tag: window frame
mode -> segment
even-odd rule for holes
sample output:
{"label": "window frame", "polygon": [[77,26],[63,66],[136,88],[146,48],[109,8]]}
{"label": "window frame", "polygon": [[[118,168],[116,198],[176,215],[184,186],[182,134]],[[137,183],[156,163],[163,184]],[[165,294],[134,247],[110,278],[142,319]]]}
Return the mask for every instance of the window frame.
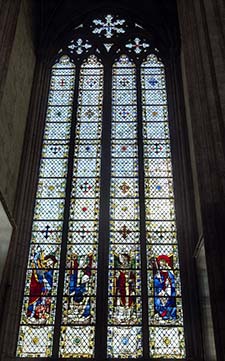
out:
{"label": "window frame", "polygon": [[[191,265],[191,268],[194,272],[194,266],[189,260],[192,250],[193,242],[189,243],[190,236],[194,240],[195,235],[197,234],[195,216],[192,204],[194,199],[192,189],[192,178],[189,171],[190,161],[187,138],[187,132],[185,128],[184,102],[182,94],[180,62],[179,53],[176,49],[171,49],[166,56],[162,56],[165,67],[167,86],[169,118],[176,120],[169,123],[171,136],[171,148],[173,168],[173,175],[176,201],[175,204],[177,219],[177,226],[179,245],[180,264]],[[16,210],[20,220],[20,225],[18,231],[18,240],[23,244],[22,251],[18,247],[15,251],[15,256],[23,258],[18,262],[22,273],[14,283],[19,290],[22,295],[23,289],[26,265],[24,265],[25,253],[28,254],[29,244],[27,245],[24,239],[29,239],[32,220],[33,207],[35,199],[35,193],[37,182],[41,148],[45,119],[45,114],[47,106],[47,98],[50,79],[51,62],[45,62],[41,57],[37,65],[31,104],[28,118],[29,120],[25,138],[25,142],[19,187],[23,189],[18,198],[18,206]],[[199,337],[197,337],[198,341],[193,342],[198,332],[193,332],[194,329],[200,330],[199,321],[197,327],[193,325],[193,318],[190,323],[187,310],[190,309],[193,316],[197,311],[192,309],[198,304],[197,295],[192,302],[187,300],[188,290],[183,286],[184,325],[186,332],[187,358],[199,353],[197,352]],[[181,267],[181,275],[183,282],[187,281],[192,291],[197,289],[196,279],[190,274],[185,272]],[[99,342],[95,347],[100,351],[93,360],[101,360],[101,349],[106,346]],[[17,324],[19,324],[21,306],[21,302],[13,317]],[[110,110],[109,104],[104,105],[105,116],[109,117]],[[105,73],[105,82],[106,92],[111,92],[110,83],[106,81],[107,78]],[[105,328],[101,327],[99,330],[99,335],[105,332]],[[106,53],[106,68],[110,64]],[[187,230],[183,225],[183,220],[187,220]],[[15,346],[17,338],[14,330],[14,344]],[[97,310],[98,314],[102,311],[100,305]],[[11,297],[10,303],[12,306],[13,300]],[[131,59],[132,57],[128,52],[127,54]],[[38,135],[32,138],[32,134]],[[107,278],[107,271],[104,276]],[[185,242],[180,241],[185,238]],[[83,60],[81,56],[80,63]],[[79,80],[79,76],[75,77]],[[26,180],[24,183],[24,175]]]}

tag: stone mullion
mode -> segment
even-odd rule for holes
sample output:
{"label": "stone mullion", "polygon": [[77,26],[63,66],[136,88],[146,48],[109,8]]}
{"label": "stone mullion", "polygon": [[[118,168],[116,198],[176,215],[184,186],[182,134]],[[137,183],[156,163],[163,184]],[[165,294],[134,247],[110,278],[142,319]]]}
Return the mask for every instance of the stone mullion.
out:
{"label": "stone mullion", "polygon": [[197,361],[201,356],[201,333],[199,319],[199,313],[197,291],[197,286],[193,254],[198,238],[196,217],[194,201],[193,182],[192,173],[190,172],[191,164],[190,148],[188,142],[188,136],[182,89],[182,79],[178,49],[171,49],[170,55],[166,62],[166,78],[168,98],[168,109],[170,134],[171,150],[173,169],[174,191],[177,230],[180,265],[180,271],[182,283],[182,301],[184,312],[184,325],[185,333],[187,358],[189,357]]}

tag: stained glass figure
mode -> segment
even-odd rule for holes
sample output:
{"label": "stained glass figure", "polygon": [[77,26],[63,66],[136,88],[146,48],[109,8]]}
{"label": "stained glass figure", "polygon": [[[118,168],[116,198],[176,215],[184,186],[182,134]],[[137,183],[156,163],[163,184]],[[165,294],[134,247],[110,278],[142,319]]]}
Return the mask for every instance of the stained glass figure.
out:
{"label": "stained glass figure", "polygon": [[[24,357],[47,357],[51,356],[53,339],[53,330],[55,318],[56,302],[60,256],[62,237],[62,223],[65,199],[66,182],[68,158],[68,140],[70,131],[72,110],[71,107],[75,78],[75,66],[67,56],[62,56],[52,69],[51,83],[48,101],[47,115],[44,135],[42,155],[40,166],[35,208],[32,229],[32,237],[30,243],[30,249],[24,294],[23,306],[21,318],[21,324],[17,349],[17,356]],[[64,117],[61,119],[62,111],[64,112]],[[61,106],[63,103],[63,110]]]}
{"label": "stained glass figure", "polygon": [[[101,141],[103,90],[103,66],[94,55],[88,57],[81,66],[79,82],[79,87],[77,119],[73,164],[74,162],[70,208],[69,235],[67,246],[67,256],[66,271],[64,287],[62,328],[61,332],[60,349],[59,353],[60,357],[94,357],[94,340],[95,334],[94,329],[95,319],[96,308],[97,258],[99,207],[100,188],[99,185],[101,149],[100,150]],[[77,341],[71,343],[71,336]]]}
{"label": "stained glass figure", "polygon": [[[133,326],[141,323],[141,287],[140,258],[139,225],[134,234],[129,228],[129,221],[139,220],[140,216],[139,211],[139,202],[135,197],[135,192],[132,192],[135,188],[137,197],[138,179],[137,142],[137,123],[131,119],[121,119],[116,116],[122,107],[125,117],[129,109],[136,114],[137,104],[137,97],[135,89],[135,66],[126,55],[122,55],[113,66],[112,89],[112,136],[111,140],[112,152],[112,169],[110,211],[111,228],[110,233],[109,270],[109,314],[108,341],[107,345],[108,351],[108,357],[118,357],[125,358],[134,357],[142,355],[141,336],[141,329]],[[132,232],[135,236],[135,239],[127,236]],[[138,346],[138,352],[134,349]],[[130,327],[120,327],[121,325]],[[118,223],[121,223],[118,229]]]}
{"label": "stained glass figure", "polygon": [[[173,187],[170,144],[168,126],[167,111],[163,104],[166,104],[166,94],[164,68],[162,63],[153,55],[149,55],[147,59],[141,67],[143,117],[144,164],[145,176],[145,196],[147,239],[148,281],[150,340],[150,356],[153,358],[181,358],[185,356],[184,337],[182,311],[179,268],[176,234]],[[154,89],[160,84],[158,90]]]}

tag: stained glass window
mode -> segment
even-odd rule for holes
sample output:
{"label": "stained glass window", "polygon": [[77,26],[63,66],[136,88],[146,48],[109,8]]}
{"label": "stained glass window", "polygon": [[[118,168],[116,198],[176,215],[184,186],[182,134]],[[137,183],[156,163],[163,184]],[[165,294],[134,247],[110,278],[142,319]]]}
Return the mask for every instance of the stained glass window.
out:
{"label": "stained glass window", "polygon": [[150,346],[150,355],[155,358],[163,357],[180,358],[185,357],[181,293],[179,266],[176,233],[176,229],[173,186],[170,145],[168,125],[168,115],[164,68],[162,64],[155,55],[149,55],[141,66],[142,103],[143,125],[144,159],[144,169],[146,228],[147,262],[148,296],[148,303]]}
{"label": "stained glass window", "polygon": [[101,144],[102,106],[103,99],[102,95],[103,83],[103,67],[95,56],[90,56],[81,66],[79,85],[77,120],[75,142],[72,186],[70,202],[69,232],[68,237],[64,287],[63,308],[63,312],[61,332],[60,353],[60,357],[93,357],[94,353],[95,320],[96,310],[97,257],[99,214],[100,170]]}
{"label": "stained glass window", "polygon": [[[74,34],[57,54],[51,69],[50,85],[33,219],[17,349],[17,357],[91,358],[95,359],[97,353],[104,359],[155,359],[185,359],[185,348],[176,220],[169,130],[165,68],[151,37],[147,37],[143,27],[119,15],[104,14],[94,19],[89,18],[82,26],[77,26]],[[102,222],[107,226],[101,227]]]}
{"label": "stained glass window", "polygon": [[[108,356],[123,358],[138,357],[142,356],[142,340],[141,319],[142,315],[140,257],[140,219],[138,189],[138,151],[137,128],[137,94],[135,82],[135,66],[126,55],[122,55],[112,68],[112,121],[111,144],[112,154],[110,200],[110,227],[109,250],[109,281],[108,342]],[[116,115],[120,112],[124,112],[122,119]]]}
{"label": "stained glass window", "polygon": [[59,276],[60,258],[61,250],[67,173],[70,131],[71,126],[73,94],[75,78],[75,66],[67,56],[62,56],[56,64],[52,67],[51,82],[50,86],[41,160],[32,227],[32,232],[25,285],[18,344],[17,349],[17,355],[21,357],[46,357],[51,356],[53,343],[58,281]]}

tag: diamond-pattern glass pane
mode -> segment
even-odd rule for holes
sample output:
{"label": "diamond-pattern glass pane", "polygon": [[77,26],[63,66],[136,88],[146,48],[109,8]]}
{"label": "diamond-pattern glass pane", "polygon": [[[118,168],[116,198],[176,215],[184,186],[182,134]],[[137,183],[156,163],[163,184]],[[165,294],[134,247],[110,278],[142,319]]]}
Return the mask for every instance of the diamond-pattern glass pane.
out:
{"label": "diamond-pattern glass pane", "polygon": [[[150,55],[141,67],[143,118],[144,166],[145,180],[145,203],[146,225],[147,257],[148,304],[149,316],[149,325],[154,327],[150,327],[150,357],[155,358],[180,358],[185,356],[185,352],[181,294],[180,276],[176,232],[174,198],[169,133],[168,118],[166,102],[166,92],[164,68],[154,55]],[[181,327],[173,327],[178,325]]]}
{"label": "diamond-pattern glass pane", "polygon": [[17,357],[50,357],[52,352],[53,334],[53,326],[21,326],[20,329],[19,337],[17,345]]}
{"label": "diamond-pattern glass pane", "polygon": [[59,355],[60,357],[71,358],[88,358],[93,357],[94,351],[94,327],[90,326],[86,326],[82,325],[83,326],[63,326],[61,329],[61,345]]}
{"label": "diamond-pattern glass pane", "polygon": [[142,332],[141,327],[135,327],[131,325],[128,327],[115,327],[108,326],[108,345],[107,350],[109,357],[128,359],[132,356],[132,358],[140,358],[142,355]]}
{"label": "diamond-pattern glass pane", "polygon": [[[135,86],[135,66],[124,54],[113,66],[112,89],[112,122],[111,145],[112,152],[111,169],[110,204],[110,225],[108,291],[109,296],[108,301],[109,312],[108,319],[108,330],[107,347],[108,357],[117,357],[121,358],[140,357],[142,354],[141,337],[141,329],[134,325],[141,325],[142,306],[141,301],[140,244],[139,222],[140,216],[139,206],[138,187],[137,116],[137,96]],[[123,68],[125,64],[127,68]]]}
{"label": "diamond-pattern glass pane", "polygon": [[17,356],[24,357],[51,357],[52,352],[53,334],[53,326],[55,321],[56,299],[58,283],[60,256],[62,237],[62,223],[64,212],[66,181],[68,162],[68,140],[70,136],[71,118],[71,106],[73,99],[73,91],[75,79],[75,67],[67,56],[63,56],[59,60],[52,68],[45,129],[44,130],[44,139],[41,158],[37,191],[35,204],[27,272],[25,284],[24,295],[21,317],[21,324],[17,349]]}
{"label": "diamond-pattern glass pane", "polygon": [[185,343],[184,336],[183,327],[150,327],[150,353],[153,358],[173,358],[177,359],[185,357]]}
{"label": "diamond-pattern glass pane", "polygon": [[[72,106],[63,106],[57,107],[57,106],[55,107],[50,107],[47,109],[46,120],[46,121],[51,122],[66,122],[70,121],[70,119],[72,112]],[[73,80],[74,82],[74,79]]]}
{"label": "diamond-pattern glass pane", "polygon": [[96,302],[97,271],[98,233],[99,207],[100,188],[99,184],[100,172],[102,114],[103,92],[103,66],[95,56],[90,56],[81,66],[81,72],[79,80],[79,88],[77,118],[75,137],[72,188],[70,201],[69,230],[67,245],[66,267],[65,272],[63,305],[62,310],[62,326],[60,344],[60,357],[94,357],[94,351]]}

